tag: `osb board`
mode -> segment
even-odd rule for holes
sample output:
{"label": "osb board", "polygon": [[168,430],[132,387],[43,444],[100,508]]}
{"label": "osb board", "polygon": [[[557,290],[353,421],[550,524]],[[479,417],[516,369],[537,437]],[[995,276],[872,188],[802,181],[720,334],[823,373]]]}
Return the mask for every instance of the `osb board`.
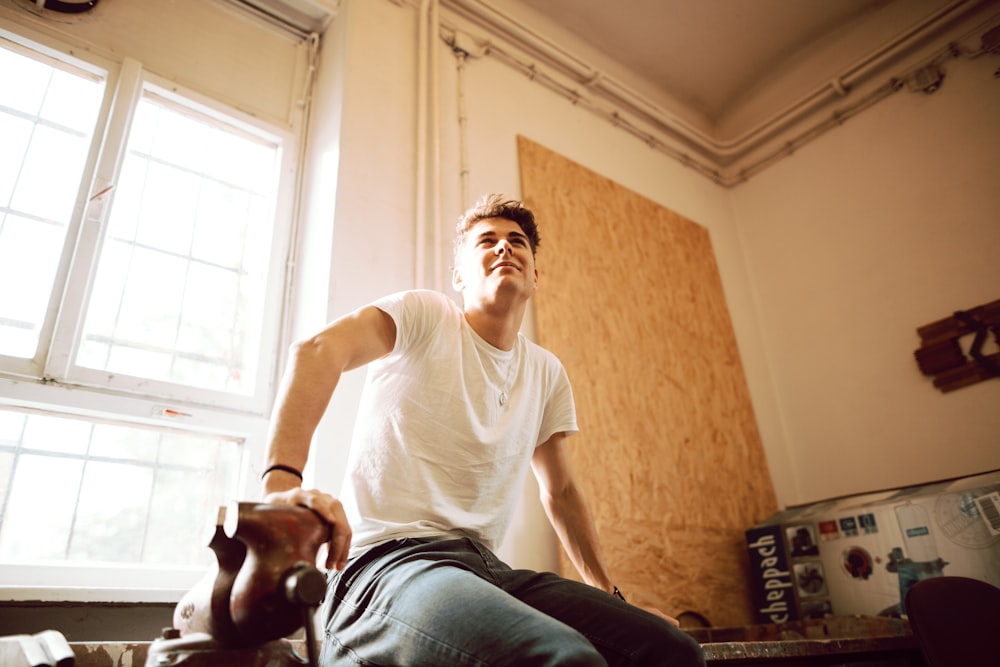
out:
{"label": "osb board", "polygon": [[[766,464],[708,230],[520,136],[518,142],[523,200],[536,214],[542,241],[538,258],[540,284],[534,300],[538,341],[562,359],[573,384],[581,433],[570,440],[571,461],[592,509],[612,577],[631,598],[675,614],[689,609],[705,615],[715,626],[752,624],[744,530],[776,510],[776,501]],[[579,577],[563,553],[562,570],[567,577]]]}

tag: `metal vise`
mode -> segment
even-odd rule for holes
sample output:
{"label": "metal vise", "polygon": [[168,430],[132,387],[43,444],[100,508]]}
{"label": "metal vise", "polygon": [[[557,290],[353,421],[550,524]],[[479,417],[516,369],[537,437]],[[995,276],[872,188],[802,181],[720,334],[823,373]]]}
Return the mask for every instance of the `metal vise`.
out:
{"label": "metal vise", "polygon": [[319,547],[330,539],[330,527],[319,515],[304,507],[240,502],[221,508],[209,545],[216,555],[217,569],[210,572],[181,599],[174,611],[173,626],[151,645],[145,666],[182,665],[188,667],[234,664],[303,665],[302,661],[284,638],[305,627],[308,662],[317,665],[311,615],[325,595],[326,577],[314,566]]}

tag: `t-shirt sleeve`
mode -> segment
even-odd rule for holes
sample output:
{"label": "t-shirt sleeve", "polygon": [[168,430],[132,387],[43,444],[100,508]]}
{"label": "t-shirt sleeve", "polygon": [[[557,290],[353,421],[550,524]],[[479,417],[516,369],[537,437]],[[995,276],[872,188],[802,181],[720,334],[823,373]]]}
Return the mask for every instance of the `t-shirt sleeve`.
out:
{"label": "t-shirt sleeve", "polygon": [[549,360],[548,374],[551,382],[551,390],[546,404],[538,439],[536,446],[545,442],[555,434],[561,432],[570,435],[577,433],[578,429],[575,406],[571,385],[567,373],[561,363],[552,355]]}
{"label": "t-shirt sleeve", "polygon": [[426,324],[439,321],[444,296],[428,290],[412,290],[393,293],[382,297],[370,304],[389,315],[395,323],[397,332],[392,354],[396,354],[413,346],[415,340],[430,333]]}

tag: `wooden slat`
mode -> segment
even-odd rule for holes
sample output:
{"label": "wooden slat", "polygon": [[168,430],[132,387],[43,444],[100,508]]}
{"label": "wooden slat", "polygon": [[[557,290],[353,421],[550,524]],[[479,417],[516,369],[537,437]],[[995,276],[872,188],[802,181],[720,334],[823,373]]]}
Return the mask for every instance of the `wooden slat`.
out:
{"label": "wooden slat", "polygon": [[[1000,344],[1000,299],[963,311],[956,311],[954,315],[917,328],[917,332],[921,339],[921,346],[913,353],[922,374],[934,376],[933,385],[943,392],[948,392],[983,381],[1000,377],[1000,353],[984,354],[982,349],[991,336],[994,341]],[[968,357],[964,351],[959,341],[963,337],[971,337]]]}
{"label": "wooden slat", "polygon": [[[922,346],[964,336],[975,331],[976,327],[969,323],[953,316],[950,316],[917,328],[917,332],[922,342]],[[1000,299],[992,302],[975,307],[965,311],[973,320],[977,320],[983,325],[1000,327]]]}

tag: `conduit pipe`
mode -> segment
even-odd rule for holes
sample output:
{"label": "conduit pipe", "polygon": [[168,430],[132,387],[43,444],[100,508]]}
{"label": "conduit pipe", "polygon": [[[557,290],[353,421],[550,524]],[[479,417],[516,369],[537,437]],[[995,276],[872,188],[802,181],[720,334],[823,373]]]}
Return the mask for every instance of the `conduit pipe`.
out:
{"label": "conduit pipe", "polygon": [[995,22],[998,17],[994,16],[991,20],[981,25],[976,29],[964,35],[956,42],[950,43],[936,51],[934,55],[915,66],[900,76],[894,77],[848,106],[834,110],[830,116],[789,140],[781,147],[771,152],[743,169],[734,176],[720,182],[724,185],[734,185],[747,179],[785,156],[793,153],[799,148],[831,129],[840,125],[886,98],[905,88],[922,91],[928,93],[935,89],[912,87],[916,75],[922,70],[929,68],[936,68],[948,60],[961,57],[975,58],[990,52],[986,47],[974,50],[964,49],[959,43],[974,33]]}
{"label": "conduit pipe", "polygon": [[[529,28],[478,0],[444,0],[449,8],[487,28],[494,34],[507,36],[518,47],[530,53],[534,53],[581,84],[613,99],[624,108],[647,118],[690,144],[721,165],[729,164],[752,150],[769,137],[786,129],[799,117],[812,111],[832,98],[849,94],[853,86],[862,81],[902,51],[920,40],[967,5],[974,4],[978,0],[956,0],[939,9],[832,79],[739,136],[730,140],[717,140],[680,118],[668,112],[627,86],[595,69]],[[503,50],[493,42],[487,45],[488,51]]]}
{"label": "conduit pipe", "polygon": [[[679,120],[682,132],[686,134],[690,131],[692,140],[715,156],[737,158],[756,147],[763,140],[786,129],[796,118],[809,113],[831,100],[846,97],[854,87],[868,78],[907,47],[919,41],[945,21],[974,0],[957,0],[936,11],[863,58],[826,83],[819,86],[733,140],[716,140]],[[632,98],[646,105],[652,115],[660,112],[656,106],[641,96],[621,86],[621,92],[625,102]],[[622,85],[616,81],[609,80],[609,90]]]}
{"label": "conduit pipe", "polygon": [[603,118],[619,129],[626,131],[651,147],[662,152],[720,184],[725,184],[720,170],[681,151],[668,144],[651,132],[639,128],[616,110],[606,108],[580,92],[564,85],[533,65],[526,65],[503,51],[493,49],[489,52],[509,66],[522,72],[534,82],[568,99],[575,105],[583,108]]}
{"label": "conduit pipe", "polygon": [[466,143],[467,125],[468,119],[466,110],[464,86],[465,66],[469,54],[456,48],[454,52],[456,59],[457,117],[459,153],[458,157],[459,161],[460,202],[468,202],[468,182],[469,170]]}
{"label": "conduit pipe", "polygon": [[[301,126],[298,137],[297,148],[295,185],[291,217],[292,221],[299,221],[304,207],[303,197],[307,167],[307,156],[312,110],[321,36],[314,32],[309,35],[306,41],[307,59],[302,95],[296,103],[300,110]],[[284,368],[288,349],[293,339],[292,322],[293,307],[296,284],[296,274],[299,257],[299,244],[301,236],[301,225],[293,222],[285,262],[285,279],[281,320],[284,324],[281,333],[277,368]]]}
{"label": "conduit pipe", "polygon": [[416,150],[415,207],[415,247],[414,288],[425,287],[426,242],[427,234],[426,195],[427,187],[427,113],[428,85],[427,81],[428,71],[428,21],[430,0],[421,0],[418,13],[417,66]]}
{"label": "conduit pipe", "polygon": [[439,31],[439,0],[421,0],[418,13],[416,138],[417,142],[415,197],[415,264],[414,285],[418,288],[427,287],[427,244],[431,243],[433,250],[431,254],[433,282],[431,287],[442,290],[440,223],[442,209],[441,196],[441,171],[439,69],[439,57],[436,38]]}
{"label": "conduit pipe", "polygon": [[[841,125],[862,111],[908,86],[914,73],[931,66],[937,66],[950,59],[962,56],[974,58],[993,51],[985,46],[976,50],[967,50],[959,44],[974,34],[992,30],[1000,15],[995,15],[983,22],[900,76],[891,78],[885,83],[848,106],[835,109],[824,119],[812,125],[736,173],[725,173],[678,150],[653,133],[642,129],[613,109],[609,109],[576,90],[561,83],[532,64],[526,64],[504,52],[494,49],[491,53],[505,64],[522,72],[533,81],[608,121],[614,126],[627,132],[643,142],[725,187],[731,187],[746,180],[834,127]],[[468,55],[479,57],[485,54],[485,47],[472,42],[468,36],[457,32],[447,39],[458,57],[459,95],[459,132],[464,132],[465,115],[462,99],[461,81]],[[461,173],[465,188],[465,171],[463,166]]]}
{"label": "conduit pipe", "polygon": [[432,228],[431,241],[433,245],[433,286],[438,291],[442,291],[443,286],[442,273],[443,268],[441,252],[442,194],[441,161],[441,134],[439,49],[438,40],[440,20],[438,0],[431,0],[430,17],[430,28],[433,38],[429,43],[431,123],[430,133],[432,157],[431,174],[433,181],[431,185],[433,202],[431,222]]}

